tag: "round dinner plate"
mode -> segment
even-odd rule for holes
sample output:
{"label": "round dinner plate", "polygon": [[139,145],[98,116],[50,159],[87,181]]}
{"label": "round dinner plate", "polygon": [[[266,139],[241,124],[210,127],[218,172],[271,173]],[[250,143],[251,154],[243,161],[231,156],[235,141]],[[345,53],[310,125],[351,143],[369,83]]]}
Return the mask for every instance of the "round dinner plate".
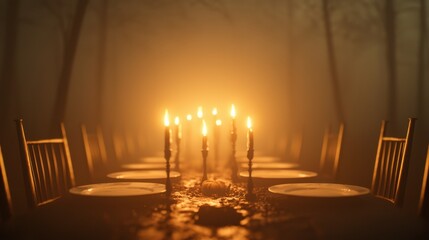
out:
{"label": "round dinner plate", "polygon": [[[162,179],[166,179],[166,171],[160,170],[143,170],[139,171],[128,171],[116,172],[106,175],[110,178],[116,179],[121,180],[119,179],[130,180],[145,180]],[[182,175],[179,172],[175,171],[170,171],[170,178],[173,179],[178,178]]]}
{"label": "round dinner plate", "polygon": [[114,183],[103,183],[87,185],[79,186],[70,189],[69,192],[72,194],[85,196],[106,197],[118,197],[135,196],[152,195],[166,192],[165,185],[156,183],[134,182],[116,182]]}
{"label": "round dinner plate", "polygon": [[[121,167],[125,169],[131,169],[136,170],[141,169],[139,170],[150,169],[166,169],[166,164],[164,159],[164,163],[135,163],[123,164]],[[173,168],[175,167],[174,163],[170,163],[170,167]]]}
{"label": "round dinner plate", "polygon": [[351,185],[338,184],[328,183],[294,183],[292,184],[283,184],[271,186],[268,190],[273,193],[287,195],[291,196],[308,197],[320,197],[324,198],[337,197],[348,197],[364,195],[369,194],[370,190],[367,188]]}
{"label": "round dinner plate", "polygon": [[[295,170],[256,170],[252,171],[252,178],[269,179],[292,179],[307,178],[316,177],[317,173],[309,171]],[[245,177],[247,178],[249,176],[248,171],[244,171],[240,172],[240,177]]]}
{"label": "round dinner plate", "polygon": [[[259,163],[253,163],[252,166],[253,169],[288,169],[297,168],[299,165],[296,163],[277,162],[261,162]],[[241,166],[243,168],[248,168],[248,163],[242,163]]]}

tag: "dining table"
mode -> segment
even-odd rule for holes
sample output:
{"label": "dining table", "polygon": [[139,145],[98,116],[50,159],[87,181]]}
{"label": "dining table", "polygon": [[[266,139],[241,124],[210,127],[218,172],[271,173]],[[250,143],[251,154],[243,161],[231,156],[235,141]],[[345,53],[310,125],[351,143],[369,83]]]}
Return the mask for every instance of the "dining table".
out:
{"label": "dining table", "polygon": [[183,172],[180,181],[174,182],[171,194],[162,193],[139,196],[87,196],[70,193],[48,204],[30,210],[23,214],[15,216],[0,226],[0,239],[208,239],[429,239],[429,221],[394,205],[369,193],[342,197],[327,197],[295,196],[270,192],[269,187],[255,184],[253,191],[256,197],[252,199],[246,198],[248,188],[246,180],[233,183],[219,174],[208,174],[209,178],[223,183],[227,188],[224,194],[205,195],[201,189],[201,174],[193,172]]}

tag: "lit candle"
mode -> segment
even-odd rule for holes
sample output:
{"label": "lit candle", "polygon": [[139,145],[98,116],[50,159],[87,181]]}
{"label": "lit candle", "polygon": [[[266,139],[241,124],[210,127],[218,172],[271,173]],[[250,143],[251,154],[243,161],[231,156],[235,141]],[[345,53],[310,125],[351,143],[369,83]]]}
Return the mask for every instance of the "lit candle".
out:
{"label": "lit candle", "polygon": [[178,116],[176,116],[175,119],[175,137],[176,147],[175,164],[175,170],[180,170],[180,145],[182,136],[182,132],[181,127],[180,120]]}
{"label": "lit candle", "polygon": [[203,120],[202,133],[203,137],[202,146],[202,150],[204,151],[208,150],[207,139],[207,126],[205,120]]}
{"label": "lit candle", "polygon": [[180,120],[180,119],[177,115],[175,118],[176,134],[176,140],[180,140],[182,137],[181,127]]}
{"label": "lit candle", "polygon": [[165,155],[167,155],[167,151],[170,151],[171,137],[170,123],[169,118],[168,110],[165,110],[164,120],[165,130],[165,146],[164,151],[165,149]]}
{"label": "lit candle", "polygon": [[197,112],[197,117],[200,119],[202,119],[203,115],[203,111],[201,106],[199,106]]}
{"label": "lit candle", "polygon": [[253,151],[254,149],[254,144],[253,133],[251,119],[249,116],[247,119],[248,137],[247,135],[248,139],[248,151]]}
{"label": "lit candle", "polygon": [[248,180],[247,189],[246,199],[251,200],[255,200],[257,196],[253,193],[253,189],[252,170],[252,162],[254,150],[254,142],[252,126],[251,118],[247,116],[247,126],[248,130],[247,139],[247,148],[248,168],[248,172],[249,176]]}
{"label": "lit candle", "polygon": [[236,145],[237,135],[236,126],[235,122],[236,112],[234,104],[232,104],[230,113],[232,120],[231,140],[231,143],[232,149],[230,161],[232,173],[231,171],[231,179],[234,183],[235,182],[239,179],[237,179],[238,167],[235,157],[236,149]]}
{"label": "lit candle", "polygon": [[236,115],[236,111],[234,103],[233,105],[232,103],[231,110],[230,114],[233,119],[235,119]]}
{"label": "lit candle", "polygon": [[218,142],[219,136],[219,126],[216,124],[218,111],[216,107],[215,106],[212,110],[213,120],[213,125],[212,133],[213,131],[212,137],[213,135],[212,145],[214,156],[215,169],[216,167],[217,169],[218,156],[219,140]]}
{"label": "lit candle", "polygon": [[184,141],[186,148],[186,159],[193,159],[192,154],[193,139],[193,125],[192,121],[193,117],[192,114],[188,114],[187,113],[186,118],[187,121],[182,124],[185,124],[184,128],[186,129],[185,132],[186,130]]}
{"label": "lit candle", "polygon": [[231,114],[232,122],[232,134],[236,134],[236,126],[235,122],[236,112],[234,104],[232,104],[231,109],[230,116]]}

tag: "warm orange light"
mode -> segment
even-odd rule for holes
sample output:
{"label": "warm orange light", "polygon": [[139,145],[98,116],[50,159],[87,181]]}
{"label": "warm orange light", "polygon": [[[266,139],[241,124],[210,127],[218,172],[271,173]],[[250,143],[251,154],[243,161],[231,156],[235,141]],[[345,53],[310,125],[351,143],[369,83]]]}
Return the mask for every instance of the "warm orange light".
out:
{"label": "warm orange light", "polygon": [[179,117],[177,115],[175,118],[175,125],[179,125],[180,121]]}
{"label": "warm orange light", "polygon": [[169,116],[167,108],[165,111],[164,120],[164,125],[167,127],[170,125]]}
{"label": "warm orange light", "polygon": [[190,121],[192,120],[192,115],[190,114],[189,113],[186,117],[187,120]]}
{"label": "warm orange light", "polygon": [[217,108],[213,108],[212,113],[215,117],[218,113],[218,112]]}
{"label": "warm orange light", "polygon": [[203,111],[201,105],[199,108],[198,106],[197,117],[201,119],[203,116]]}
{"label": "warm orange light", "polygon": [[231,110],[230,114],[233,119],[235,119],[236,115],[236,112],[234,104],[232,104],[231,109]]}
{"label": "warm orange light", "polygon": [[220,126],[222,123],[223,122],[219,119],[217,119],[216,122],[215,122],[217,126]]}
{"label": "warm orange light", "polygon": [[247,120],[247,128],[250,129],[252,128],[252,124],[251,119],[248,115]]}
{"label": "warm orange light", "polygon": [[203,120],[202,133],[203,136],[207,136],[207,126],[205,120]]}

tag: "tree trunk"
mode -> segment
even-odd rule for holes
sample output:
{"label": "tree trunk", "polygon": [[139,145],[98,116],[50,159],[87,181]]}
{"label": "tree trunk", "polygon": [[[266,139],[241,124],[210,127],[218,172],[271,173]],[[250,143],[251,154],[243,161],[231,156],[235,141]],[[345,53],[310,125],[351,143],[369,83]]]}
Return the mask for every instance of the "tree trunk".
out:
{"label": "tree trunk", "polygon": [[339,82],[337,68],[336,64],[335,51],[333,44],[333,38],[331,24],[329,6],[328,0],[322,0],[323,15],[323,19],[325,28],[327,48],[328,54],[328,59],[331,77],[331,81],[333,92],[334,103],[337,119],[340,123],[344,123],[344,114],[342,106],[342,102],[340,92]]}
{"label": "tree trunk", "polygon": [[107,36],[107,28],[108,22],[107,24],[108,17],[107,19],[108,0],[101,0],[100,12],[99,17],[99,28],[98,51],[98,58],[97,75],[96,98],[96,109],[95,113],[96,113],[95,119],[97,124],[100,124],[103,117],[103,98],[105,75],[106,54]]}
{"label": "tree trunk", "polygon": [[1,72],[0,85],[0,133],[0,143],[3,143],[3,140],[7,141],[9,138],[6,133],[8,129],[13,129],[13,115],[12,111],[14,104],[16,104],[14,94],[18,94],[14,88],[15,80],[15,65],[17,44],[18,22],[20,0],[8,0],[6,4],[6,13],[3,52],[3,59]]}
{"label": "tree trunk", "polygon": [[420,0],[420,36],[419,40],[418,59],[418,91],[417,95],[418,113],[419,117],[422,117],[424,113],[424,92],[425,72],[425,65],[426,61],[425,57],[426,49],[426,26],[427,28],[426,19],[426,0]]}
{"label": "tree trunk", "polygon": [[287,8],[288,18],[287,25],[288,23],[287,30],[287,47],[288,59],[287,64],[288,62],[288,68],[287,73],[288,78],[286,82],[286,89],[288,98],[289,104],[288,102],[289,110],[289,114],[287,114],[291,116],[295,114],[296,114],[294,106],[295,106],[294,101],[295,100],[294,91],[295,86],[294,81],[294,64],[293,66],[294,60],[293,62],[294,54],[294,44],[293,23],[294,15],[293,4],[293,0],[289,0],[291,1],[287,1]]}
{"label": "tree trunk", "polygon": [[388,82],[387,95],[387,102],[388,106],[387,113],[387,118],[393,121],[396,116],[396,84],[397,80],[396,71],[396,34],[395,11],[394,0],[385,0],[385,28],[386,34],[385,38],[386,44],[386,51],[387,73]]}
{"label": "tree trunk", "polygon": [[53,111],[52,123],[51,127],[53,132],[56,132],[60,123],[65,120],[65,115],[67,104],[68,91],[73,69],[75,56],[80,33],[83,20],[89,0],[79,0],[76,6],[73,20],[69,36],[65,45],[62,68],[59,79],[57,90],[55,103]]}

